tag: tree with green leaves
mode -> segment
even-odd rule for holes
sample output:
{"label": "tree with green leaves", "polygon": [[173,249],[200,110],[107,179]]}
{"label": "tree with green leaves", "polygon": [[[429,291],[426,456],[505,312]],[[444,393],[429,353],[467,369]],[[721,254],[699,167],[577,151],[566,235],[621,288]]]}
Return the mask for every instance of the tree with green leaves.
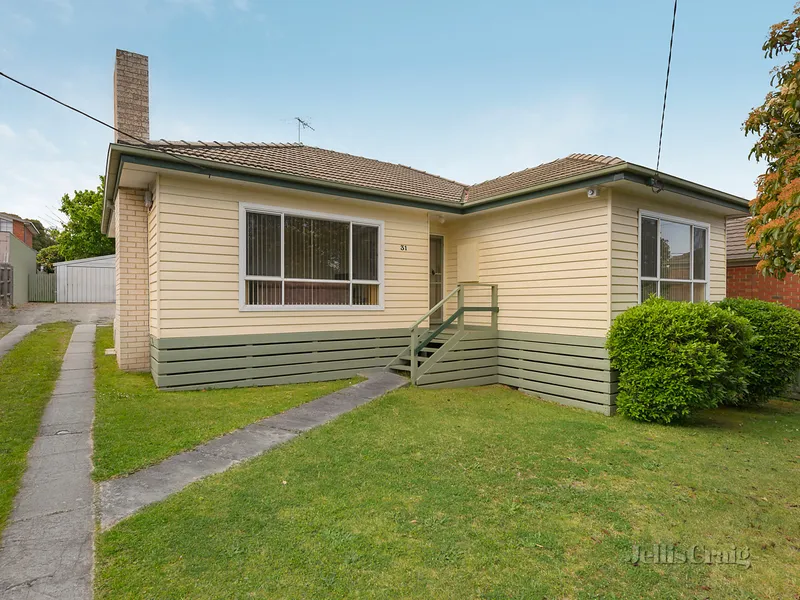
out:
{"label": "tree with green leaves", "polygon": [[28,219],[35,226],[38,231],[38,233],[33,236],[32,244],[32,248],[38,252],[42,249],[56,244],[59,231],[56,227],[50,228],[46,227],[39,219]]}
{"label": "tree with green leaves", "polygon": [[65,261],[111,254],[115,252],[115,241],[102,234],[100,229],[102,216],[104,191],[104,178],[100,176],[101,183],[96,190],[75,191],[71,198],[67,193],[62,197],[61,211],[69,218],[63,229],[58,235],[57,245],[59,252]]}
{"label": "tree with green leaves", "polygon": [[753,217],[748,224],[747,235],[748,246],[754,249],[761,259],[757,266],[760,273],[782,279],[786,274],[800,271],[800,2],[793,9],[794,18],[773,25],[762,48],[766,57],[772,59],[786,57],[786,62],[773,68],[771,83],[773,89],[767,94],[764,104],[753,109],[744,124],[745,134],[759,136],[749,155],[759,161],[764,160],[767,164],[766,172],[757,179],[757,194],[750,206]]}
{"label": "tree with green leaves", "polygon": [[63,261],[64,259],[60,252],[58,245],[52,245],[38,250],[37,257],[37,265],[45,271],[50,273],[54,272],[54,263]]}

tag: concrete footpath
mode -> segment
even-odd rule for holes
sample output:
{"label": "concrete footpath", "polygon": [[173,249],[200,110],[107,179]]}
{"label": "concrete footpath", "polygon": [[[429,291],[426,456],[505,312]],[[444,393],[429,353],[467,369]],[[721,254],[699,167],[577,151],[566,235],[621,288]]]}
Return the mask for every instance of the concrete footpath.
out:
{"label": "concrete footpath", "polygon": [[305,432],[391,391],[408,385],[408,380],[391,372],[373,371],[364,374],[367,380],[262,420],[213,440],[194,449],[171,457],[158,464],[126,476],[100,483],[100,527],[105,530],[149,504],[162,500],[201,478],[227,470],[239,462],[253,458]]}
{"label": "concrete footpath", "polygon": [[92,597],[93,536],[94,532],[92,470],[92,443],[91,432],[94,410],[94,383],[93,356],[95,324],[83,324],[75,327],[52,398],[45,410],[38,435],[28,455],[28,465],[0,546],[0,597],[4,600],[32,600],[36,599],[85,600]]}
{"label": "concrete footpath", "polygon": [[0,339],[0,358],[2,358],[20,341],[28,334],[32,332],[38,325],[32,324],[34,325],[18,325],[8,333]]}

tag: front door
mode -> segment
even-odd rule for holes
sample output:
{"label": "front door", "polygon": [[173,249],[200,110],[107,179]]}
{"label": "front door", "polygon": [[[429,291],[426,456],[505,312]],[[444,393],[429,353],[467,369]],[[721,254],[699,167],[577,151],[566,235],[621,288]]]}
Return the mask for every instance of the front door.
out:
{"label": "front door", "polygon": [[[429,308],[432,308],[442,300],[444,296],[444,238],[441,236],[431,235],[429,244],[430,252],[429,260],[430,278]],[[443,319],[443,309],[439,308],[436,312],[431,315],[430,322],[433,325],[441,324]]]}

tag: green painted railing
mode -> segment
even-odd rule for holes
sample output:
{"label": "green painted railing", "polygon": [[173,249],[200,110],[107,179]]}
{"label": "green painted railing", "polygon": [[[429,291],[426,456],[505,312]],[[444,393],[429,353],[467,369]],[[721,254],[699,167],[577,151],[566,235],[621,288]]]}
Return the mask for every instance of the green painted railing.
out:
{"label": "green painted railing", "polygon": [[[447,329],[457,322],[457,331],[463,333],[465,326],[465,314],[473,312],[491,312],[491,323],[489,327],[497,331],[499,310],[498,301],[498,286],[494,284],[462,283],[458,285],[438,303],[412,325],[410,329],[411,337],[410,343],[406,350],[392,362],[399,361],[407,351],[410,361],[410,375],[412,384],[417,383],[419,362],[419,353]],[[444,307],[454,296],[457,296],[457,309],[432,331],[422,334],[418,328],[440,309]],[[465,289],[475,287],[491,288],[491,306],[465,306]]]}
{"label": "green painted railing", "polygon": [[[486,312],[499,313],[499,308],[494,306],[488,307],[460,307],[438,327],[423,338],[422,342],[418,343],[416,350],[417,354],[441,333],[446,329],[457,319],[463,316],[467,312]],[[458,328],[463,330],[463,325]]]}

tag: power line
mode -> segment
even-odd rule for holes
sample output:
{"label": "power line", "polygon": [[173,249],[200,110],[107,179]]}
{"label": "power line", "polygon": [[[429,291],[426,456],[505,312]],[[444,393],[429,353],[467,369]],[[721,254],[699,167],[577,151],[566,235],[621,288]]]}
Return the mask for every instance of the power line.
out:
{"label": "power line", "polygon": [[65,222],[58,214],[58,210],[48,205],[44,207],[48,212],[51,219],[61,226],[65,226]]}
{"label": "power line", "polygon": [[673,48],[675,29],[678,0],[674,0],[672,23],[667,67],[666,74],[664,95],[663,99],[661,120],[659,136],[657,159],[655,174],[653,181],[653,191],[657,193],[663,189],[663,185],[658,179],[660,164],[665,116],[669,81]]}
{"label": "power line", "polygon": [[208,169],[188,159],[153,145],[148,141],[137,137],[105,122],[42,91],[36,88],[16,79],[1,71],[0,75],[18,85],[36,93],[58,104],[83,116],[120,134],[128,137],[145,145],[150,149],[160,152],[182,161],[196,168],[198,168],[210,174]]}

